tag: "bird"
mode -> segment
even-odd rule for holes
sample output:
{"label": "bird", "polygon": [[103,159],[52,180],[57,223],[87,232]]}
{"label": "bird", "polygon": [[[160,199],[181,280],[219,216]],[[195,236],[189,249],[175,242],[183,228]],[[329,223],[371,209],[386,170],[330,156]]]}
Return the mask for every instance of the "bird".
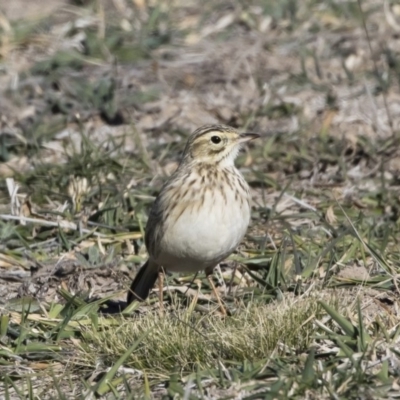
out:
{"label": "bird", "polygon": [[158,277],[160,286],[160,308],[163,303],[162,290],[164,271],[175,272],[196,273],[204,271],[223,314],[227,314],[212,280],[213,269],[234,251],[243,239],[249,225],[251,212],[249,187],[243,176],[235,166],[234,162],[241,147],[247,142],[260,137],[257,133],[242,133],[231,127],[223,125],[205,125],[196,130],[189,136],[179,165],[162,187],[151,208],[145,230],[145,244],[149,255],[147,261],[139,270],[130,287],[127,298],[127,307],[135,300],[144,301],[149,295]]}

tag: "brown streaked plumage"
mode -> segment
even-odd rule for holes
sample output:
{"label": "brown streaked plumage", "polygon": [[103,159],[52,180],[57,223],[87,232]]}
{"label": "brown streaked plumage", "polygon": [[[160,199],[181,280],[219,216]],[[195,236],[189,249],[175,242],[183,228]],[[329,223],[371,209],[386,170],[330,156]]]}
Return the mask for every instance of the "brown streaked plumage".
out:
{"label": "brown streaked plumage", "polygon": [[[205,271],[222,310],[224,309],[210,277],[215,266],[233,252],[244,236],[250,219],[249,187],[233,163],[242,144],[260,136],[256,134],[240,134],[233,128],[221,125],[207,125],[198,129],[189,137],[179,166],[162,188],[151,209],[145,232],[145,242],[150,258],[141,268],[131,285],[127,300],[128,305],[134,300],[144,300],[154,285],[161,268],[174,272],[192,272]],[[160,292],[160,304],[162,304],[162,292]]]}

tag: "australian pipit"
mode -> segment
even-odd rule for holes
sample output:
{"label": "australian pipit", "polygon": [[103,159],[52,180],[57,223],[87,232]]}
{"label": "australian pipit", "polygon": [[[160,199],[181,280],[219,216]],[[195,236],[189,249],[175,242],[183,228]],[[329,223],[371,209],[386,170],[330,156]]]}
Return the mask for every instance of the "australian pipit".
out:
{"label": "australian pipit", "polygon": [[[225,311],[211,278],[214,267],[232,253],[244,237],[250,219],[249,188],[246,182],[234,165],[234,161],[243,143],[260,136],[253,133],[239,134],[234,128],[220,125],[208,125],[198,129],[189,137],[182,159],[177,169],[163,186],[151,209],[145,232],[145,242],[149,255],[147,262],[142,266],[132,283],[127,298],[128,305],[134,300],[143,300],[147,298],[162,268],[172,272],[186,272],[195,273],[204,269],[223,313]],[[160,292],[160,300],[162,303],[162,292]]]}

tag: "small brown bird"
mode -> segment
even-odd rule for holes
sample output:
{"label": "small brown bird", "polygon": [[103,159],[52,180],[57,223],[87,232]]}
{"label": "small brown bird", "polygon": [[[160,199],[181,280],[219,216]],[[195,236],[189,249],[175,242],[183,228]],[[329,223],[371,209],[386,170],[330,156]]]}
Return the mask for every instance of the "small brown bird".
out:
{"label": "small brown bird", "polygon": [[[186,272],[195,273],[204,269],[223,313],[226,313],[211,278],[214,267],[231,254],[244,237],[250,220],[250,198],[248,185],[234,165],[234,161],[243,143],[258,138],[258,134],[250,133],[240,134],[233,128],[221,125],[207,125],[196,130],[189,138],[180,163],[177,169],[163,186],[151,209],[145,232],[145,242],[149,255],[147,262],[142,266],[132,283],[127,298],[128,305],[134,300],[143,300],[147,298],[159,275],[162,286],[162,269],[173,272]],[[160,304],[162,308],[162,290],[160,290]]]}

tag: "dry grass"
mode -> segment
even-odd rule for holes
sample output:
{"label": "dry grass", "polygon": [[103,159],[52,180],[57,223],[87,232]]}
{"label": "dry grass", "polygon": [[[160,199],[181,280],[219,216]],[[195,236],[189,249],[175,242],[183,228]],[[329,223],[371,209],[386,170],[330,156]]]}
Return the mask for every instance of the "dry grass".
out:
{"label": "dry grass", "polygon": [[270,357],[271,354],[280,355],[292,352],[295,347],[297,351],[305,351],[309,346],[315,331],[312,321],[322,316],[321,309],[315,296],[304,299],[288,299],[283,302],[276,302],[265,304],[254,301],[241,304],[230,318],[224,319],[218,314],[205,314],[181,307],[170,312],[168,318],[160,318],[158,313],[148,313],[113,325],[101,332],[90,330],[85,334],[96,348],[103,345],[104,351],[101,355],[104,359],[115,359],[124,354],[135,340],[144,335],[140,345],[131,356],[127,365],[153,375],[164,374],[175,369],[184,372],[214,368],[216,358],[222,362],[230,364],[242,363],[246,361],[253,362]]}

